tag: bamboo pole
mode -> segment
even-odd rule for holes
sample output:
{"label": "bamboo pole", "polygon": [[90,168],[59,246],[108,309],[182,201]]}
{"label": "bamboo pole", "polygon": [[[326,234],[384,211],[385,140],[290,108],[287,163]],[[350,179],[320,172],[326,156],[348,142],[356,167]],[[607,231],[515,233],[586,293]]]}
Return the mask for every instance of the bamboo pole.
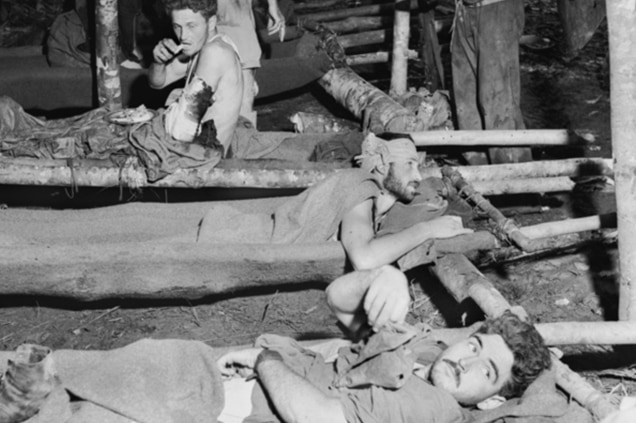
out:
{"label": "bamboo pole", "polygon": [[[341,164],[306,162],[301,164],[294,162],[241,160],[229,159],[221,161],[217,167],[208,171],[188,170],[179,170],[156,182],[149,183],[141,166],[134,160],[123,168],[98,166],[89,162],[75,161],[72,168],[66,161],[31,159],[27,158],[15,159],[0,157],[0,184],[11,185],[100,187],[122,186],[135,188],[144,187],[185,188],[219,187],[236,188],[268,188],[272,189],[295,188],[305,188],[346,167]],[[538,192],[530,190],[536,188],[526,184],[528,188],[524,191],[524,179],[567,177],[581,175],[596,175],[611,174],[612,161],[608,159],[569,159],[540,162],[477,166],[453,167],[464,175],[465,179],[475,184],[485,181],[519,181],[514,192]],[[421,169],[422,177],[442,177],[441,168],[432,167]],[[480,187],[487,191],[489,182]],[[590,169],[582,173],[581,169]],[[546,189],[543,185],[540,190]]]}
{"label": "bamboo pole", "polygon": [[633,141],[633,135],[636,131],[636,60],[636,3],[632,0],[612,0],[606,2],[609,33],[610,58],[611,118],[612,149],[615,160],[617,217],[618,224],[620,280],[619,307],[619,319],[624,320],[636,321],[636,193],[634,189],[636,185],[636,145]]}
{"label": "bamboo pole", "polygon": [[[471,264],[466,257],[460,254],[452,254],[438,258],[433,269],[443,284],[455,298],[465,299],[470,296],[484,312],[489,317],[499,316],[506,310],[514,308],[495,288],[489,280]],[[573,398],[586,408],[599,420],[618,409],[607,397],[595,389],[581,377],[564,364],[556,357],[552,355],[552,364],[556,371],[556,383]],[[526,314],[523,309],[516,307],[521,314]]]}
{"label": "bamboo pole", "polygon": [[99,105],[105,107],[110,110],[118,110],[122,108],[122,100],[119,61],[118,62],[119,50],[118,7],[117,9],[118,0],[98,0],[96,3],[96,21],[97,25],[96,36],[96,71],[97,77],[98,99]]}
{"label": "bamboo pole", "polygon": [[410,6],[407,0],[395,0],[395,9],[393,31],[393,41],[391,69],[391,80],[390,84],[389,95],[396,98],[406,93],[407,89],[408,69],[408,56],[407,54],[410,35]]}
{"label": "bamboo pole", "polygon": [[608,228],[613,223],[615,226],[616,217],[615,213],[610,215],[597,215],[574,219],[568,219],[550,222],[546,222],[539,224],[520,228],[521,232],[526,236],[534,239],[587,231],[596,230],[603,228]]}

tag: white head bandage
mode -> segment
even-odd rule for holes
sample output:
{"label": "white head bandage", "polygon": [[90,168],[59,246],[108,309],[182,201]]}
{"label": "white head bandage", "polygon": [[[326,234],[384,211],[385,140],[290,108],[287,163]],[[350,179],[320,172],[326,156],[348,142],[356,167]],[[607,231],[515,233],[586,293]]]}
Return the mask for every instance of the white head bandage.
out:
{"label": "white head bandage", "polygon": [[406,162],[410,160],[418,161],[419,159],[415,145],[409,138],[402,138],[386,141],[377,137],[373,134],[368,134],[362,144],[361,155],[354,157],[359,166],[369,172],[373,172],[383,165],[387,165],[393,162],[400,161]]}

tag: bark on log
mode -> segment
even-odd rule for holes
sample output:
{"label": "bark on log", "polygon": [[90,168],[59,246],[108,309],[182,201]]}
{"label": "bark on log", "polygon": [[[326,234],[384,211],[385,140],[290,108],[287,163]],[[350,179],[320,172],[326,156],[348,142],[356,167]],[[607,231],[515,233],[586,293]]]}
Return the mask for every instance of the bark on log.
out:
{"label": "bark on log", "polygon": [[119,61],[118,62],[119,50],[118,7],[117,9],[118,0],[98,0],[96,4],[96,22],[97,26],[96,35],[96,68],[99,106],[104,106],[111,110],[118,110],[122,108],[122,100]]}
{"label": "bark on log", "polygon": [[365,122],[364,129],[376,133],[388,131],[393,132],[406,132],[424,130],[424,123],[413,114],[386,94],[362,78],[348,67],[329,70],[319,81],[320,85],[339,103],[349,110],[353,115]]}
{"label": "bark on log", "polygon": [[408,57],[407,53],[408,49],[410,34],[410,8],[407,0],[395,0],[395,10],[393,30],[393,43],[392,54],[391,79],[389,95],[395,98],[406,93],[407,89],[408,67]]}
{"label": "bark on log", "polygon": [[[487,316],[492,317],[500,315],[503,311],[513,308],[482,274],[463,256],[458,253],[440,258],[435,264],[434,270],[442,282],[456,298],[465,298],[469,295],[484,312]],[[556,370],[556,383],[573,398],[586,408],[599,420],[616,410],[617,406],[612,404],[607,397],[595,389],[554,356],[552,358],[553,366]]]}
{"label": "bark on log", "polygon": [[[180,170],[154,183],[148,183],[143,170],[137,165],[132,165],[122,168],[98,166],[87,162],[76,161],[72,170],[65,161],[30,159],[12,159],[0,157],[0,184],[15,185],[97,187],[109,187],[120,186],[136,188],[143,187],[186,188],[219,187],[238,188],[306,188],[346,166],[339,164],[305,162],[224,160],[214,169],[207,172],[200,172],[196,170]],[[610,174],[612,162],[608,159],[571,159],[551,161],[498,165],[455,167],[451,169],[460,170],[467,180],[477,184],[484,181],[502,181],[529,178],[546,178],[562,176],[593,175]],[[423,177],[442,177],[440,168],[424,168],[421,172]],[[584,173],[579,169],[590,169]]]}
{"label": "bark on log", "polygon": [[521,232],[526,236],[532,239],[549,237],[566,234],[586,231],[597,230],[603,228],[610,228],[616,226],[616,214],[599,215],[573,219],[567,219],[558,221],[548,222],[520,228]]}
{"label": "bark on log", "polygon": [[[464,179],[472,183],[479,181],[532,178],[542,178],[560,176],[569,176],[573,177],[597,175],[613,175],[613,159],[594,159],[580,158],[574,159],[528,162],[522,163],[476,166],[452,167],[450,169],[459,171]],[[425,169],[426,173],[431,170]]]}
{"label": "bark on log", "polygon": [[343,35],[337,37],[338,42],[343,48],[347,48],[361,46],[365,45],[380,44],[384,43],[387,39],[387,29],[381,29],[377,30],[358,33]]}
{"label": "bark on log", "polygon": [[345,253],[338,242],[313,245],[226,245],[214,247],[208,244],[150,242],[107,244],[86,246],[64,245],[18,245],[2,249],[0,287],[1,295],[37,295],[72,298],[83,301],[92,301],[110,298],[135,298],[166,299],[179,298],[196,299],[215,294],[230,293],[249,288],[312,282],[328,283],[345,272]]}
{"label": "bark on log", "polygon": [[634,190],[636,183],[636,145],[633,141],[633,135],[636,131],[636,61],[636,23],[636,11],[633,0],[613,0],[607,2],[610,54],[611,121],[612,149],[615,160],[615,183],[619,240],[620,285],[619,304],[619,320],[636,321],[636,212],[636,196]]}
{"label": "bark on log", "polygon": [[547,178],[515,179],[484,181],[474,182],[473,186],[480,194],[489,196],[494,195],[517,194],[532,192],[533,193],[567,192],[572,191],[576,184],[568,177],[551,177]]}
{"label": "bark on log", "polygon": [[[384,28],[389,28],[394,20],[387,16],[364,16],[362,17],[351,17],[338,21],[325,22],[323,25],[329,29],[340,35],[354,33],[372,31]],[[441,18],[437,20],[432,19],[430,23],[432,33],[437,39],[437,33],[449,30],[452,25],[452,19],[447,19]]]}
{"label": "bark on log", "polygon": [[[368,64],[382,63],[386,63],[390,61],[390,56],[388,52],[384,51],[376,51],[378,52],[364,54],[352,55],[347,56],[346,61],[349,66],[354,66]],[[413,50],[407,50],[407,59],[416,59],[418,56],[417,52]]]}
{"label": "bark on log", "polygon": [[418,147],[437,146],[527,146],[540,145],[563,146],[579,145],[585,142],[581,138],[570,132],[564,129],[543,129],[539,130],[466,130],[444,131],[426,131],[408,134]]}
{"label": "bark on log", "polygon": [[[356,16],[367,16],[392,13],[395,7],[394,3],[385,3],[381,4],[349,8],[345,8],[319,12],[301,14],[297,15],[300,22],[304,20],[318,22],[324,22],[344,19],[344,18]],[[418,8],[418,4],[417,0],[410,0],[410,6],[412,10]]]}

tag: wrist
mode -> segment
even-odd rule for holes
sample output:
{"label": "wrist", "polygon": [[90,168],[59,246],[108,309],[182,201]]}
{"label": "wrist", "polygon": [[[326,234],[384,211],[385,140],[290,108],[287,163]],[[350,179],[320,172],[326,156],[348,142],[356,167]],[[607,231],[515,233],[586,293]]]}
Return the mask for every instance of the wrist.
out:
{"label": "wrist", "polygon": [[280,353],[277,351],[267,349],[263,349],[258,355],[255,361],[254,366],[254,371],[258,372],[259,367],[264,363],[275,361],[283,363],[283,359]]}

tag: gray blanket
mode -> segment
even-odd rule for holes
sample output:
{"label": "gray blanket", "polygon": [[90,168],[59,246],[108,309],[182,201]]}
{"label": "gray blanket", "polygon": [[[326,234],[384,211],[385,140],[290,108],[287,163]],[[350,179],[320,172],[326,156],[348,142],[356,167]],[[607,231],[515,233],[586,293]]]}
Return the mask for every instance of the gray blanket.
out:
{"label": "gray blanket", "polygon": [[[116,350],[99,351],[59,350],[52,353],[52,361],[59,379],[58,385],[48,397],[37,414],[29,419],[28,423],[114,423],[135,421],[141,423],[208,423],[215,422],[223,407],[224,402],[222,381],[216,366],[214,350],[205,344],[197,341],[169,340],[155,340],[145,339]],[[0,370],[6,366],[8,357],[1,357]]]}

